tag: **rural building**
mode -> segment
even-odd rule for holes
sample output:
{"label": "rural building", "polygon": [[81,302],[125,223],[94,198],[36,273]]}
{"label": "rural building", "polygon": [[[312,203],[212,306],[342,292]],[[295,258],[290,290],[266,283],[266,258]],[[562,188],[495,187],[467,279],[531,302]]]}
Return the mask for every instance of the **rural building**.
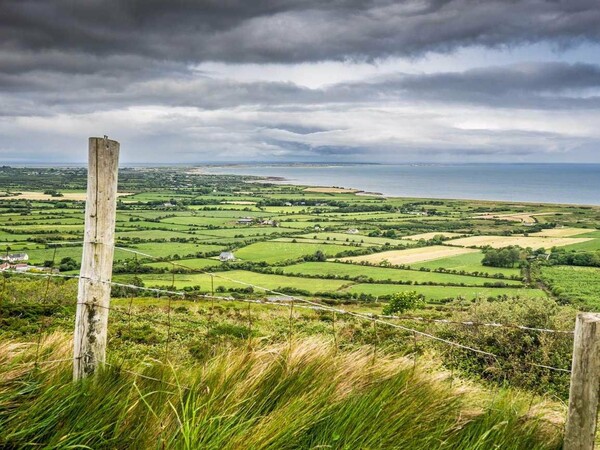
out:
{"label": "rural building", "polygon": [[359,232],[359,230],[354,228],[350,229],[349,229],[345,232],[348,234],[358,234]]}
{"label": "rural building", "polygon": [[28,254],[24,253],[17,253],[15,254],[9,254],[0,256],[0,261],[6,261],[11,263],[30,260]]}
{"label": "rural building", "polygon": [[27,272],[30,270],[30,266],[27,264],[17,264],[13,266],[13,269],[18,272]]}
{"label": "rural building", "polygon": [[219,260],[222,262],[235,261],[236,258],[235,257],[233,253],[228,251],[229,252],[222,252],[219,256]]}
{"label": "rural building", "polygon": [[11,267],[9,263],[4,263],[0,265],[0,271],[4,271],[9,269]]}
{"label": "rural building", "polygon": [[238,219],[238,224],[247,224],[245,225],[252,224],[254,221],[254,219],[247,217],[243,218]]}

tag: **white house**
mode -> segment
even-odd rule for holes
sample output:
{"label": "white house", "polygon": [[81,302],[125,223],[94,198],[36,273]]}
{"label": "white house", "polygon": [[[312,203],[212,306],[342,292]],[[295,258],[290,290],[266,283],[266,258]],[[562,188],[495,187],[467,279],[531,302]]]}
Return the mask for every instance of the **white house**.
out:
{"label": "white house", "polygon": [[236,258],[232,252],[226,251],[228,252],[222,252],[219,256],[219,260],[222,262],[235,261]]}
{"label": "white house", "polygon": [[350,229],[349,229],[345,232],[348,234],[358,234],[359,232],[359,230],[354,228]]}
{"label": "white house", "polygon": [[0,261],[6,261],[12,263],[24,261],[28,261],[30,259],[29,258],[28,254],[24,253],[18,253],[14,254],[0,255]]}

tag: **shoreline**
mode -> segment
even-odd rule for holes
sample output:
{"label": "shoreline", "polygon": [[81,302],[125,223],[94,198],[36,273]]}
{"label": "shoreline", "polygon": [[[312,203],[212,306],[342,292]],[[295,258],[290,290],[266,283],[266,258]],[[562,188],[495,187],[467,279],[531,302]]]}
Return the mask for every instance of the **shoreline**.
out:
{"label": "shoreline", "polygon": [[[459,201],[490,203],[517,204],[529,205],[575,207],[587,207],[596,209],[600,209],[600,204],[570,203],[549,202],[539,201],[528,201],[493,199],[458,198],[450,197],[407,196],[389,195],[384,193],[367,191],[361,189],[343,186],[342,188],[352,192],[354,195],[363,196],[372,196],[381,198],[419,200],[436,200]],[[222,173],[218,174],[202,173],[204,175],[225,175],[254,178],[253,180],[246,180],[247,183],[256,183],[267,184],[269,183],[282,184],[307,188],[331,188],[334,186],[327,186],[320,184],[307,184],[297,183],[287,178],[283,177],[247,175]]]}

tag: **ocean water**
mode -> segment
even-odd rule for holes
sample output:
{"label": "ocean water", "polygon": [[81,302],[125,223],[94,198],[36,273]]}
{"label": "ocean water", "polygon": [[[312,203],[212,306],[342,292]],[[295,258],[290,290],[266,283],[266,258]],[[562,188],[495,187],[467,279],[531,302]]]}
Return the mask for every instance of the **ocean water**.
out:
{"label": "ocean water", "polygon": [[447,165],[408,164],[404,165],[322,165],[246,165],[202,167],[208,173],[264,176],[271,177],[283,177],[287,183],[317,186],[339,186],[381,193],[387,196],[492,200],[600,205],[600,164],[455,164]]}

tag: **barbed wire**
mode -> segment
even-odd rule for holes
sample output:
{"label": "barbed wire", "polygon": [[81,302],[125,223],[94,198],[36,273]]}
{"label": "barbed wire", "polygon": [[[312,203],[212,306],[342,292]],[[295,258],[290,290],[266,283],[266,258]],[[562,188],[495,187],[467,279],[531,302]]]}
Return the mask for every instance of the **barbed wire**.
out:
{"label": "barbed wire", "polygon": [[[384,320],[378,316],[366,313],[355,312],[329,306],[300,297],[283,293],[279,291],[251,283],[231,278],[216,272],[206,271],[185,266],[172,261],[173,267],[178,266],[196,272],[207,274],[233,283],[242,285],[288,298],[293,302],[296,300],[319,309],[377,323],[398,329],[458,348],[499,359],[498,355],[467,345],[462,344],[412,328]],[[91,280],[129,288],[164,293],[171,295],[180,295],[185,299],[185,292],[165,290],[167,289],[148,288],[140,286],[103,280]],[[571,333],[560,330],[554,330],[512,325],[507,325],[490,323],[483,326],[506,326],[510,328],[557,333]],[[87,277],[49,273],[8,272],[13,273],[38,276],[53,276],[66,278],[91,279]],[[117,249],[153,259],[163,259],[147,253],[122,247],[114,246]],[[570,372],[569,370],[533,363],[526,363],[534,366],[562,372]],[[478,323],[465,321],[462,325],[475,325]],[[424,320],[424,318],[409,318],[405,320]],[[226,300],[236,300],[231,297]],[[215,296],[204,296],[211,298]],[[402,317],[391,317],[395,319]],[[435,319],[440,321],[445,319]],[[448,321],[444,323],[452,323]]]}

